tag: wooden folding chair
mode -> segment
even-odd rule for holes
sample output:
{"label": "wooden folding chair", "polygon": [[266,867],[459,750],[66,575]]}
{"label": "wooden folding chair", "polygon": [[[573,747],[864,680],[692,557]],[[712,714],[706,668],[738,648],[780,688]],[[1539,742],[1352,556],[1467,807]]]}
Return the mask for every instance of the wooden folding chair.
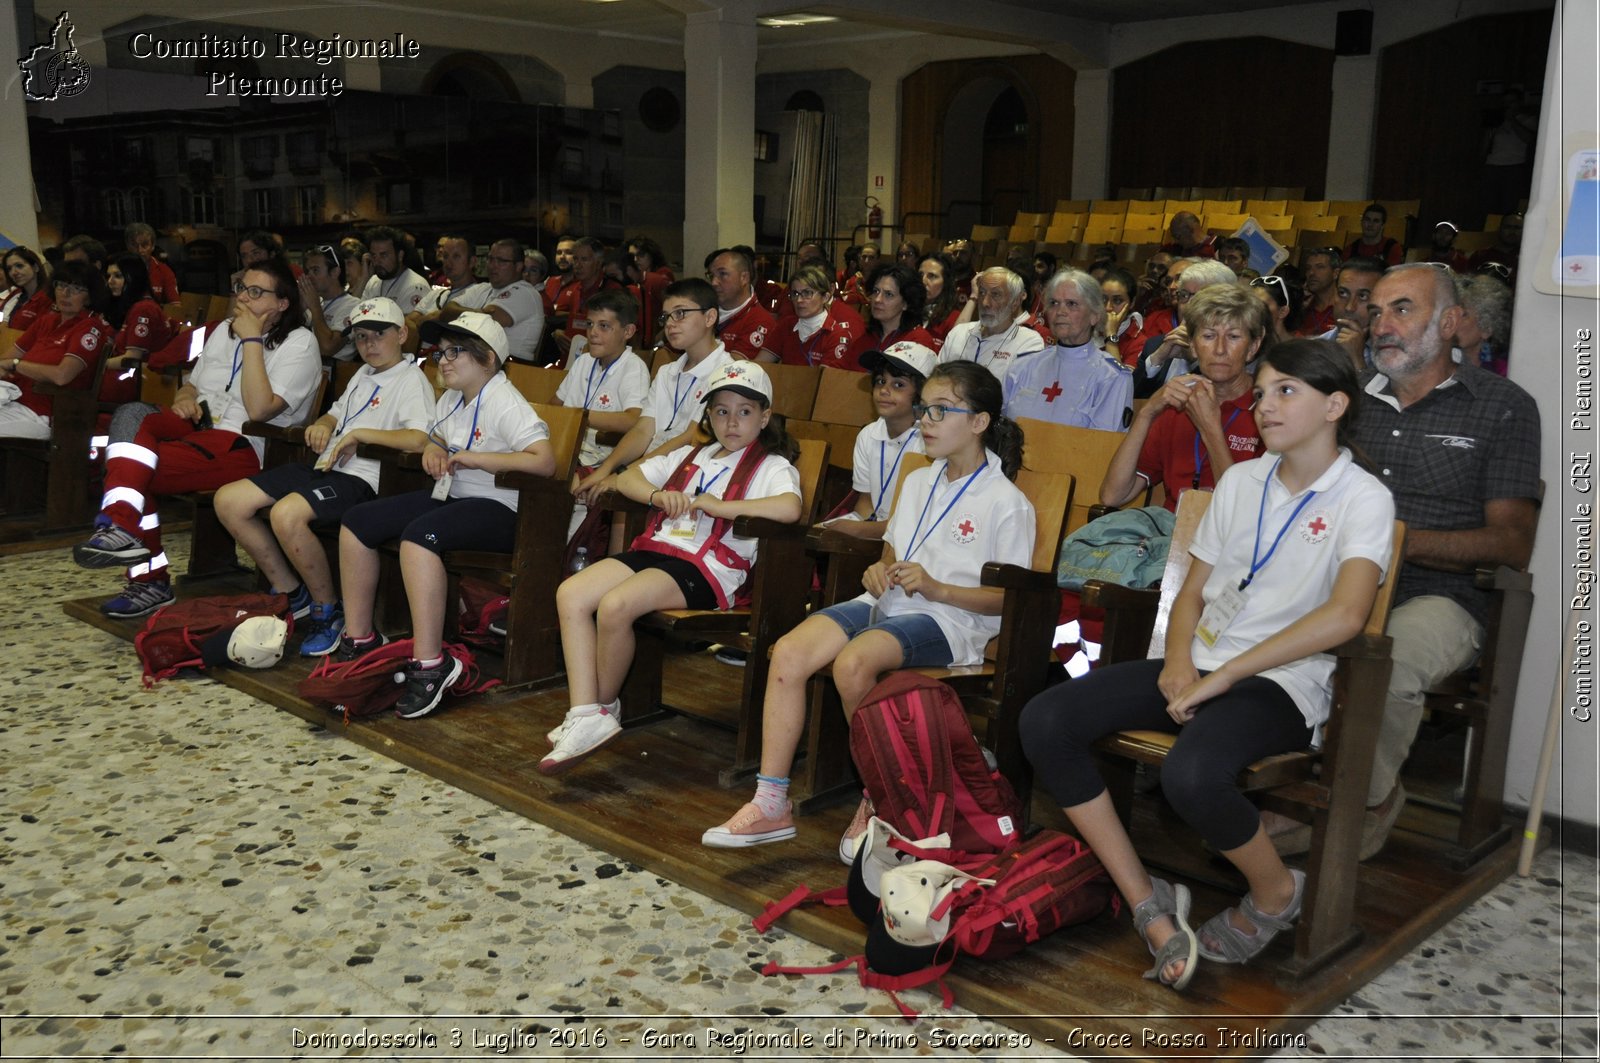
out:
{"label": "wooden folding chair", "polygon": [[[83,371],[87,376],[86,387],[61,387],[43,382],[34,383],[34,392],[51,397],[50,437],[46,440],[7,438],[0,441],[5,457],[5,503],[7,517],[40,513],[41,519],[34,532],[57,532],[88,525],[98,508],[90,490],[91,472],[90,444],[99,410],[97,401],[108,345],[101,344],[99,357]],[[0,327],[0,355],[10,352],[23,333],[15,329]]]}

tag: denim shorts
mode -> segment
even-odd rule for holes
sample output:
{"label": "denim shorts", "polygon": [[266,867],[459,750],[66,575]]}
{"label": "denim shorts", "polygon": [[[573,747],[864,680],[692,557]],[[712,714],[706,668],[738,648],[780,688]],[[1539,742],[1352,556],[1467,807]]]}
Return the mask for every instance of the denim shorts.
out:
{"label": "denim shorts", "polygon": [[867,602],[852,600],[822,609],[813,614],[827,617],[843,629],[848,638],[852,639],[867,630],[881,630],[892,634],[900,643],[903,656],[901,667],[941,667],[949,665],[954,657],[945,637],[935,620],[924,614],[905,614],[889,617],[879,617],[873,622],[873,606]]}

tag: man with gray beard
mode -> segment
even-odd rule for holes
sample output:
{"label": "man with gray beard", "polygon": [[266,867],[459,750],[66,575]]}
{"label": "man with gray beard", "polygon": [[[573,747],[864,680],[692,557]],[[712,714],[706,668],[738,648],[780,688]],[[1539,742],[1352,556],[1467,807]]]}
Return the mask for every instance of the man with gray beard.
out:
{"label": "man with gray beard", "polygon": [[987,368],[1002,382],[1013,360],[1043,349],[1046,344],[1038,332],[1027,324],[1029,315],[1021,310],[1027,287],[1022,277],[1008,267],[992,267],[981,272],[975,280],[979,316],[977,320],[953,326],[938,354],[940,364],[962,360],[975,361]]}
{"label": "man with gray beard", "polygon": [[1462,317],[1450,271],[1423,262],[1389,268],[1372,289],[1366,312],[1374,366],[1367,375],[1354,438],[1374,472],[1394,493],[1397,517],[1407,524],[1406,551],[1389,620],[1393,667],[1369,793],[1360,855],[1363,861],[1380,851],[1406,799],[1398,777],[1422,716],[1423,692],[1475,660],[1484,637],[1488,595],[1474,585],[1474,570],[1480,566],[1525,567],[1532,551],[1539,493],[1540,424],[1535,400],[1516,384],[1471,364],[1454,364],[1451,342]]}

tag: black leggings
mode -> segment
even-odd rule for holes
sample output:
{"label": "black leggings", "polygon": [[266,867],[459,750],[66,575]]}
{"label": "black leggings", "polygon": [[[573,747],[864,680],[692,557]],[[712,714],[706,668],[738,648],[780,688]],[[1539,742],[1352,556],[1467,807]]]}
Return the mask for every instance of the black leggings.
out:
{"label": "black leggings", "polygon": [[1023,710],[1020,725],[1022,745],[1045,787],[1064,809],[1092,800],[1106,790],[1091,750],[1096,739],[1120,730],[1153,730],[1179,735],[1161,768],[1161,785],[1169,804],[1217,850],[1230,850],[1250,841],[1260,824],[1256,806],[1237,789],[1236,781],[1241,769],[1266,756],[1308,748],[1313,733],[1295,703],[1277,682],[1258,676],[1248,677],[1217,698],[1200,704],[1193,718],[1181,727],[1166,713],[1166,700],[1157,686],[1163,660],[1140,660],[1109,666],[1052,688],[1034,698]]}

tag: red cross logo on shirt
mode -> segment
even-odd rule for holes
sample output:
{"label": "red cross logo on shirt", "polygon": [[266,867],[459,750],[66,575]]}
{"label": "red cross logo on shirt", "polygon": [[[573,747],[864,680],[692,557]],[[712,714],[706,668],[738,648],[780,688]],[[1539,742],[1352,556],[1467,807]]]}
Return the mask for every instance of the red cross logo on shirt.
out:
{"label": "red cross logo on shirt", "polygon": [[966,545],[975,541],[978,527],[975,513],[967,512],[959,515],[955,523],[950,526],[950,537],[957,545]]}
{"label": "red cross logo on shirt", "polygon": [[1312,545],[1317,545],[1326,540],[1331,533],[1331,519],[1329,513],[1325,510],[1319,510],[1312,513],[1301,527],[1299,534],[1302,540]]}
{"label": "red cross logo on shirt", "polygon": [[1043,389],[1042,393],[1045,397],[1047,403],[1053,403],[1057,397],[1061,395],[1063,390],[1057,380],[1048,388]]}
{"label": "red cross logo on shirt", "polygon": [[476,443],[481,442],[482,436],[482,429],[473,429],[473,442]]}
{"label": "red cross logo on shirt", "polygon": [[381,397],[375,393],[371,398],[368,404],[370,408],[375,408],[379,406],[381,401]]}
{"label": "red cross logo on shirt", "polygon": [[1308,526],[1314,534],[1319,535],[1326,530],[1327,525],[1322,518],[1319,516],[1310,522]]}
{"label": "red cross logo on shirt", "polygon": [[971,535],[974,530],[974,528],[970,520],[964,520],[957,526],[962,535]]}
{"label": "red cross logo on shirt", "polygon": [[612,401],[608,394],[603,394],[598,397],[597,403],[598,407],[603,408],[609,407]]}

